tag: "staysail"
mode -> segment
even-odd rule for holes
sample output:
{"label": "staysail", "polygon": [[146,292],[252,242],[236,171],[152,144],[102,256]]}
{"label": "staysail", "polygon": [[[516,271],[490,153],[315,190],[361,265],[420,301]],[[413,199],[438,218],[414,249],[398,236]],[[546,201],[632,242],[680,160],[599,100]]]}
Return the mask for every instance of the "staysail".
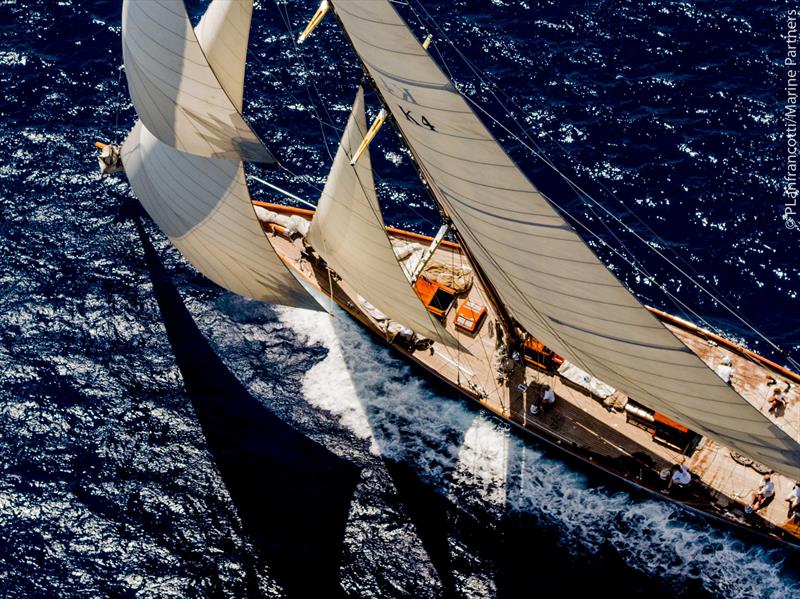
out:
{"label": "staysail", "polygon": [[714,439],[796,479],[800,474],[800,445],[736,393],[663,326],[617,280],[518,168],[406,25],[389,0],[332,0],[334,11],[395,122],[433,194],[454,223],[462,241],[511,315],[545,344],[563,354],[600,379],[630,394],[634,399]]}
{"label": "staysail", "polygon": [[197,40],[213,73],[239,115],[243,110],[243,101],[246,59],[253,8],[253,0],[212,1],[195,29]]}
{"label": "staysail", "polygon": [[342,138],[315,213],[307,239],[333,269],[364,298],[393,320],[431,339],[456,347],[458,342],[427,310],[414,291],[396,257],[386,232],[375,190],[369,151],[365,151],[354,165],[349,164],[367,131],[363,89],[359,88]]}
{"label": "staysail", "polygon": [[246,184],[241,162],[208,159],[180,152],[162,143],[139,121],[124,143],[122,153],[127,175],[134,193],[148,213],[187,260],[208,278],[222,287],[240,295],[267,302],[312,309],[322,309],[288,270],[271,247],[255,216]]}
{"label": "staysail", "polygon": [[[257,220],[247,187],[241,160],[219,160],[182,152],[163,142],[139,120],[122,147],[123,163],[133,191],[150,216],[184,256],[207,277],[219,285],[242,296],[269,302],[311,309],[322,309],[275,253]],[[244,66],[252,2],[214,0],[198,26],[197,34],[202,41],[202,50],[210,63],[224,69],[219,78],[232,102],[241,108],[243,89]],[[177,6],[184,11],[182,2],[168,3]],[[146,1],[133,4],[152,4]]]}
{"label": "staysail", "polygon": [[[124,0],[122,15],[123,55],[130,96],[141,121],[162,142],[181,151],[212,158],[275,163],[275,159],[244,120],[241,114],[241,89],[252,6],[252,2],[214,2],[199,29],[206,44],[214,44],[202,49],[192,26],[182,0]],[[230,89],[239,89],[238,95],[231,96]],[[207,58],[208,50],[216,59]],[[226,51],[229,46],[238,49]]]}

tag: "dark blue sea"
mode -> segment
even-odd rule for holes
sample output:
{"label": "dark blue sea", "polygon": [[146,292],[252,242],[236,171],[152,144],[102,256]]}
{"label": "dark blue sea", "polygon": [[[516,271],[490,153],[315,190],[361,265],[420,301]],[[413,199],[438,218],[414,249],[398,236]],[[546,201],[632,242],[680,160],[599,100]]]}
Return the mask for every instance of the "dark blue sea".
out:
{"label": "dark blue sea", "polygon": [[[141,211],[123,179],[99,176],[93,141],[121,141],[135,119],[121,70],[120,1],[0,0],[0,597],[48,597],[619,597],[800,598],[800,566],[797,556],[610,481],[517,434],[429,381],[346,319],[248,302],[218,289],[187,264]],[[710,326],[783,364],[789,360],[647,247],[653,246],[786,352],[800,354],[798,238],[782,221],[786,147],[784,123],[786,4],[766,1],[410,0],[396,4],[420,38],[434,33],[433,55],[447,64],[459,86],[499,121],[490,126],[535,183],[620,255],[593,240],[595,250],[645,302]],[[297,176],[250,166],[251,171],[315,202],[362,74],[336,22],[329,17],[299,52],[291,42],[316,7],[314,0],[258,0],[254,14],[245,99],[247,117],[272,150]],[[435,231],[438,217],[396,135],[386,126],[371,148],[387,222],[422,232]],[[255,198],[279,200],[272,191],[252,181]],[[191,0],[189,10],[198,19],[206,4]],[[380,107],[370,94],[370,115]]]}

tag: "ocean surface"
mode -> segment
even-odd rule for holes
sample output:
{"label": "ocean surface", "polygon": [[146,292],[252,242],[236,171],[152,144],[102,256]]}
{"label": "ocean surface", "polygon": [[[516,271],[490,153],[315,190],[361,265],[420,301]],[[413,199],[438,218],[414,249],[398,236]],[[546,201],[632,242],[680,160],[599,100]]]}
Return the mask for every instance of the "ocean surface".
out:
{"label": "ocean surface", "polygon": [[[368,337],[348,319],[259,304],[222,292],[185,263],[132,199],[125,179],[98,175],[93,141],[121,141],[134,120],[120,66],[120,1],[0,0],[0,597],[534,597],[555,596],[800,598],[800,562],[794,553],[764,544],[588,471],[465,404]],[[680,301],[721,332],[785,364],[788,359],[648,248],[651,244],[788,353],[800,354],[798,236],[783,224],[785,4],[769,1],[662,2],[413,0],[396,4],[420,38],[434,34],[433,54],[447,65],[458,85],[498,121],[492,128],[532,180],[581,224],[619,251],[593,245],[620,278],[647,302],[696,321]],[[295,177],[250,166],[251,171],[315,202],[361,75],[358,63],[330,16],[299,51],[291,41],[317,6],[313,0],[259,0],[255,7],[245,99],[248,120]],[[371,148],[387,222],[421,232],[435,231],[438,218],[392,128],[385,128]],[[273,192],[252,181],[253,197],[277,201]],[[190,1],[190,12],[198,19],[206,3]],[[380,108],[374,95],[367,95],[371,116]]]}

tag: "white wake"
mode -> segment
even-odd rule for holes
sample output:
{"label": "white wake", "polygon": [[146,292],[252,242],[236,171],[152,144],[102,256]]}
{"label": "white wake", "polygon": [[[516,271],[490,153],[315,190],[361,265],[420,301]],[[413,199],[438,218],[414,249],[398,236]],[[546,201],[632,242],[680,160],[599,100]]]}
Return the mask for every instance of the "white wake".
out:
{"label": "white wake", "polygon": [[478,499],[497,516],[508,510],[532,514],[558,528],[562,546],[581,555],[590,555],[602,547],[615,549],[631,566],[647,574],[672,579],[698,579],[710,591],[730,598],[800,596],[798,582],[781,573],[781,553],[743,544],[727,531],[688,517],[682,508],[654,499],[634,499],[631,495],[590,486],[585,476],[533,448],[492,417],[468,408],[463,402],[438,395],[419,373],[379,344],[339,309],[335,316],[292,309],[279,309],[279,319],[299,336],[298,342],[327,348],[328,355],[305,374],[302,392],[309,403],[329,412],[358,437],[370,440],[373,453],[414,465],[415,470],[461,508]]}

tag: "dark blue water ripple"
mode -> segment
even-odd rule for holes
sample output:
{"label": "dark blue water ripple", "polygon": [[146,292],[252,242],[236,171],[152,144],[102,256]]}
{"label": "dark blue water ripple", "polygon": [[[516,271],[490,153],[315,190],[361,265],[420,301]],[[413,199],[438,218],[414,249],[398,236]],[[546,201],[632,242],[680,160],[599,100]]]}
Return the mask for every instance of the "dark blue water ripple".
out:
{"label": "dark blue water ripple", "polygon": [[[345,320],[258,305],[223,293],[186,265],[130,199],[126,183],[97,175],[92,143],[97,139],[122,139],[134,118],[120,73],[119,2],[31,1],[0,4],[0,540],[0,595],[12,597],[223,597],[304,595],[311,589],[355,597],[518,596],[521,588],[570,595],[612,588],[619,596],[786,597],[800,595],[796,563],[777,550],[756,546],[658,501],[631,494],[523,440],[429,384]],[[490,83],[481,82],[414,1],[397,6],[421,37],[433,29],[436,46],[462,88],[621,220],[682,262],[786,349],[799,349],[796,241],[781,223],[783,7],[767,2],[431,2],[423,7]],[[316,3],[259,1],[256,6],[246,98],[248,118],[297,176],[259,172],[314,200],[324,179],[361,72],[337,28],[327,21],[298,55],[286,33],[286,19],[296,33]],[[728,334],[770,354],[767,347],[584,199],[499,126],[493,128],[537,185],[609,243],[626,245],[657,280]],[[380,193],[392,223],[428,233],[438,219],[402,147],[387,128],[373,146]],[[672,302],[612,253],[597,249],[620,277],[647,301],[677,312]],[[193,327],[181,315],[184,304],[209,346],[193,353],[180,345]],[[147,255],[137,222],[156,248]],[[197,385],[197,370],[207,374],[209,385]],[[191,2],[192,13],[199,16],[206,3]],[[254,196],[273,198],[254,183]]]}

